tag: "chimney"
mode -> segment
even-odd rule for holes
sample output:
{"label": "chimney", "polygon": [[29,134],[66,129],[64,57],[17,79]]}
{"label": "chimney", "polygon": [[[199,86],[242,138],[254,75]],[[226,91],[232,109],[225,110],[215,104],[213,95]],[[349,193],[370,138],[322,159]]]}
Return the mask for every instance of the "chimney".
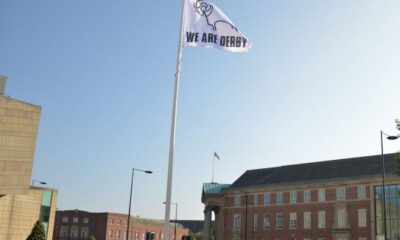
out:
{"label": "chimney", "polygon": [[5,93],[5,89],[7,77],[3,75],[0,74],[0,95],[4,95]]}

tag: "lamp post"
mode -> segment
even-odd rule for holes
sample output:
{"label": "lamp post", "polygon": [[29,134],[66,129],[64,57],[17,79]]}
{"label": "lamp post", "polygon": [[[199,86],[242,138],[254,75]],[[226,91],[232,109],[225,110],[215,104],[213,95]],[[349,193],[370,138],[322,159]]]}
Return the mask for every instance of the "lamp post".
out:
{"label": "lamp post", "polygon": [[[178,207],[178,203],[174,203],[172,202],[169,204],[174,205],[175,205],[175,211],[176,209],[175,213],[175,217],[174,230],[174,240],[176,240],[176,231],[177,221]],[[166,202],[163,203],[166,204]]]}
{"label": "lamp post", "polygon": [[387,235],[386,216],[386,199],[385,180],[385,161],[383,143],[383,135],[385,135],[388,140],[396,140],[400,137],[398,136],[400,135],[396,136],[389,135],[380,130],[381,147],[382,165],[382,186],[383,192],[382,190],[383,198],[383,219],[384,235],[384,239],[387,240]]}
{"label": "lamp post", "polygon": [[129,208],[128,212],[127,229],[126,236],[126,240],[129,240],[129,236],[130,218],[131,207],[132,191],[134,175],[135,170],[136,171],[143,172],[147,174],[151,174],[154,172],[147,170],[142,170],[134,168],[132,168],[131,182],[130,191]]}
{"label": "lamp post", "polygon": [[36,179],[32,179],[32,186],[33,186],[35,182],[40,184],[45,185],[47,184],[47,182],[35,180]]}

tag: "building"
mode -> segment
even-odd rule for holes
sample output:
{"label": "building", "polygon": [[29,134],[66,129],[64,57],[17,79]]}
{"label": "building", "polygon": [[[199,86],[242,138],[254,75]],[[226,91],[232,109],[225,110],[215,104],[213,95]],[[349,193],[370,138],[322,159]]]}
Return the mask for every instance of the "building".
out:
{"label": "building", "polygon": [[190,232],[195,233],[202,232],[204,228],[204,221],[202,220],[170,220],[171,223],[175,223],[175,222],[190,230]]}
{"label": "building", "polygon": [[[264,169],[248,170],[232,184],[207,183],[203,185],[202,201],[205,205],[205,221],[204,225],[205,239],[209,239],[212,234],[219,240],[225,239],[256,240],[274,239],[287,240],[291,239],[302,240],[372,240],[379,239],[384,233],[383,215],[382,160],[381,155],[292,165]],[[386,224],[388,239],[400,239],[400,177],[394,174],[397,169],[395,154],[386,154],[385,158]],[[212,212],[215,216],[215,228],[211,228]]]}
{"label": "building", "polygon": [[[36,140],[38,130],[41,107],[5,96],[3,92],[0,92],[0,178],[0,195],[16,193],[23,193],[29,190],[32,169],[35,150]],[[5,81],[5,77],[0,75],[0,88],[4,91]]]}
{"label": "building", "polygon": [[38,219],[42,220],[46,231],[48,240],[52,239],[53,225],[57,193],[55,189],[40,188],[31,186],[31,176],[40,115],[41,107],[12,98],[4,95],[6,78],[0,74],[0,240],[25,240],[30,233],[33,226]]}
{"label": "building", "polygon": [[47,236],[47,240],[52,240],[53,227],[56,205],[57,191],[53,189],[35,187],[31,186],[30,189],[23,193],[17,194],[8,194],[0,197],[0,240],[25,240],[30,233],[36,221],[40,219],[44,226]]}
{"label": "building", "polygon": [[[78,210],[56,211],[55,230],[54,228],[53,240],[84,240],[90,236],[94,236],[98,240],[126,240],[127,223],[128,215],[108,212],[98,213],[94,213]],[[158,220],[145,219],[137,217],[132,217],[130,223],[130,228],[129,239],[134,240],[146,240],[146,235],[151,233],[155,235],[155,240],[162,240],[165,229],[164,221]],[[177,224],[176,239],[180,240],[182,236],[189,235],[189,230]],[[172,223],[170,230],[171,240],[174,235],[174,226]]]}

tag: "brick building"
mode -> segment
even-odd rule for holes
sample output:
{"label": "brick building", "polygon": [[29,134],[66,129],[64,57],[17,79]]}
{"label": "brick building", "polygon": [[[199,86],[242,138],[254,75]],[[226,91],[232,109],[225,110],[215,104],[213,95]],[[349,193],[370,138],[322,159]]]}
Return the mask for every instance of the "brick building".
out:
{"label": "brick building", "polygon": [[[97,240],[126,240],[127,222],[128,217],[124,214],[106,212],[102,213],[94,213],[78,210],[56,211],[54,234],[53,232],[53,240],[84,240],[93,235]],[[147,219],[136,217],[131,217],[130,226],[129,240],[144,240],[146,236],[146,233],[154,233],[156,240],[162,240],[165,230],[164,221]],[[180,240],[182,236],[189,235],[189,230],[178,224],[177,227],[177,240]],[[172,223],[170,230],[171,239],[173,239],[174,233],[174,226]]]}
{"label": "brick building", "polygon": [[[211,234],[215,236],[217,240],[227,239],[254,240],[288,240],[292,239],[301,240],[373,240],[384,234],[383,220],[382,161],[381,155],[310,163],[253,170],[247,171],[232,184],[207,183],[203,185],[202,201],[205,205],[205,239],[210,239]],[[397,167],[394,154],[386,154],[385,161],[386,180],[385,184],[386,196],[386,223],[388,239],[400,239],[400,178],[394,174]],[[212,212],[215,216],[215,227],[211,227]]]}

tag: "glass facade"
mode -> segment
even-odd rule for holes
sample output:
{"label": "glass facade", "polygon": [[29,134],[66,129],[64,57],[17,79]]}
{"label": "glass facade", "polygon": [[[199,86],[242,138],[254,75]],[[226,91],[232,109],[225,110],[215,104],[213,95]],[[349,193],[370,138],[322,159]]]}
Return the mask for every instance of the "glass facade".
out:
{"label": "glass facade", "polygon": [[42,192],[41,206],[40,211],[40,220],[41,220],[45,230],[47,236],[49,222],[50,212],[52,195],[52,191],[48,190],[46,190]]}
{"label": "glass facade", "polygon": [[[400,184],[393,185],[385,185],[386,218],[387,238],[392,240],[393,239],[400,240]],[[382,235],[384,234],[383,217],[384,219],[383,212],[383,190],[382,186],[374,186],[375,206],[375,211],[376,233]]]}

